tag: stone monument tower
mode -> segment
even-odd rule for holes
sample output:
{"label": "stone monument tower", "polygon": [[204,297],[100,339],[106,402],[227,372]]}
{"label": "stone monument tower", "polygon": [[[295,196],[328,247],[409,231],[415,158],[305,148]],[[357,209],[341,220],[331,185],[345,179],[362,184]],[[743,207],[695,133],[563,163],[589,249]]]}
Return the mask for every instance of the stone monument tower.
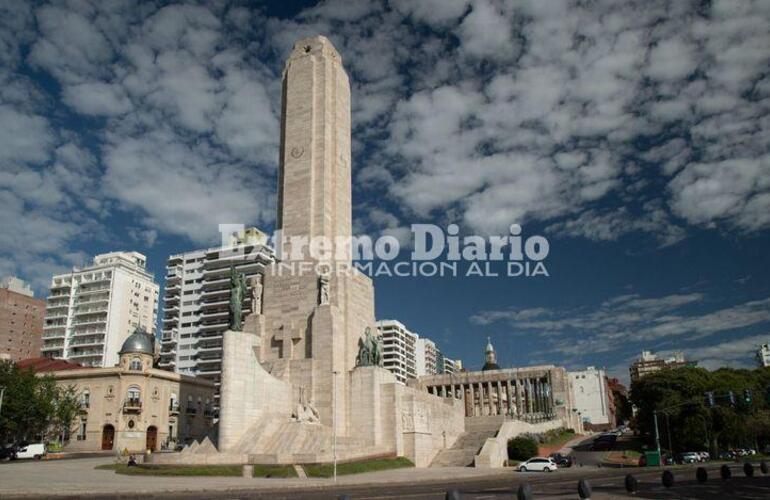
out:
{"label": "stone monument tower", "polygon": [[[368,326],[374,330],[374,294],[371,279],[356,271],[345,273],[333,272],[339,264],[350,266],[351,206],[351,159],[350,86],[339,54],[326,37],[317,36],[297,41],[284,68],[277,228],[285,241],[304,237],[305,246],[286,244],[277,251],[279,262],[265,272],[261,313],[248,317],[242,335],[249,337],[260,364],[271,376],[287,383],[291,405],[312,403],[324,426],[336,425],[338,436],[348,436],[349,394],[349,372],[354,368],[359,340]],[[220,440],[226,447],[239,439],[236,422],[227,421],[244,410],[229,406],[240,403],[243,394],[234,394],[222,384]],[[320,271],[314,265],[321,262],[310,254],[307,241],[320,238],[328,242],[331,272]],[[223,371],[240,369],[225,360]],[[300,271],[298,260],[313,265]]]}

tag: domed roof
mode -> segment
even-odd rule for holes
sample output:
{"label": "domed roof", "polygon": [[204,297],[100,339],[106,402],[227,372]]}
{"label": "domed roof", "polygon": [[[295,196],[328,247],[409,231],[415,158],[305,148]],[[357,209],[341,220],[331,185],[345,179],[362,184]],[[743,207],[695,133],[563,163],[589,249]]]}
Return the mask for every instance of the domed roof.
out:
{"label": "domed roof", "polygon": [[120,349],[119,354],[136,353],[154,355],[154,338],[141,327],[137,327],[135,331],[127,338]]}
{"label": "domed roof", "polygon": [[488,337],[488,342],[485,351],[487,353],[494,352],[494,348],[491,343],[491,339],[492,338]]}

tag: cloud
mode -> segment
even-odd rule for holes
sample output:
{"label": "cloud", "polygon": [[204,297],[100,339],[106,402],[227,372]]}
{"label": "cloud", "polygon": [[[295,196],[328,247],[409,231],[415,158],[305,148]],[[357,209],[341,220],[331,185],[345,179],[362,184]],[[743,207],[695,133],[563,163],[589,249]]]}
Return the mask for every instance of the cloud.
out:
{"label": "cloud", "polygon": [[116,85],[99,82],[90,82],[65,87],[63,93],[64,102],[80,113],[88,115],[103,116],[110,116],[123,114],[132,109],[131,103],[122,88]]}
{"label": "cloud", "polygon": [[707,304],[707,297],[700,293],[669,294],[661,297],[643,297],[636,294],[620,295],[607,300],[593,308],[588,307],[575,309],[539,308],[492,310],[481,311],[470,318],[471,323],[484,326],[503,322],[513,329],[513,335],[536,334],[546,343],[545,351],[566,356],[570,359],[580,359],[588,354],[611,353],[616,357],[633,349],[648,349],[657,345],[662,346],[674,339],[678,345],[696,342],[703,343],[715,335],[730,332],[735,335],[740,335],[741,329],[754,328],[770,324],[770,298],[749,301],[719,308]]}

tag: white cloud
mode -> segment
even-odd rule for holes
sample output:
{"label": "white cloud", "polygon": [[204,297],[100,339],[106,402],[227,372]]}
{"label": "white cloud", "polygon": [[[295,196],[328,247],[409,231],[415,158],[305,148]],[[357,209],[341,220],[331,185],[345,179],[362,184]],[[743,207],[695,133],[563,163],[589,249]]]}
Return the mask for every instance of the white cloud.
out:
{"label": "white cloud", "polygon": [[63,98],[66,103],[80,113],[88,115],[103,116],[110,116],[123,114],[132,109],[131,103],[122,88],[118,85],[99,82],[90,82],[65,87],[63,93]]}

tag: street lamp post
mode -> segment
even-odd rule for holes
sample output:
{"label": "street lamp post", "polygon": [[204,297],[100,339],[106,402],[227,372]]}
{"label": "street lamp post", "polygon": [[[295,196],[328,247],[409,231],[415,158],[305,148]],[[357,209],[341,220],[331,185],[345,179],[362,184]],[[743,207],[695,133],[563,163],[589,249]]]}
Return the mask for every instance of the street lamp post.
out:
{"label": "street lamp post", "polygon": [[661,453],[660,440],[658,426],[658,419],[657,417],[658,411],[654,409],[653,413],[654,419],[654,427],[656,447],[659,461],[659,466],[662,466],[662,460]]}
{"label": "street lamp post", "polygon": [[333,377],[333,413],[332,417],[333,433],[333,479],[335,483],[337,480],[337,426],[336,422],[337,416],[337,398],[336,379],[339,372],[335,370],[336,371],[332,371]]}
{"label": "street lamp post", "polygon": [[0,386],[0,411],[2,410],[2,406],[4,394],[5,388],[4,386]]}

